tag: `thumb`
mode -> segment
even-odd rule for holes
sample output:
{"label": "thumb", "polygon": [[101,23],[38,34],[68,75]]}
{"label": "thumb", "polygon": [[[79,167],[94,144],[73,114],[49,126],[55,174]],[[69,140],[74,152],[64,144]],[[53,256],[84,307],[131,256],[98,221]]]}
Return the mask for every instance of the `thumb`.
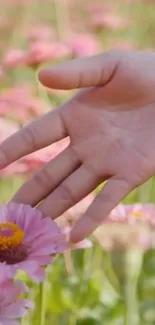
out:
{"label": "thumb", "polygon": [[69,60],[62,63],[58,65],[48,68],[42,69],[39,73],[39,79],[41,83],[45,86],[49,88],[66,90],[79,88],[86,87],[96,86],[106,84],[112,77],[118,65],[121,55],[119,51],[112,51],[114,52],[109,52],[89,57],[82,58]]}

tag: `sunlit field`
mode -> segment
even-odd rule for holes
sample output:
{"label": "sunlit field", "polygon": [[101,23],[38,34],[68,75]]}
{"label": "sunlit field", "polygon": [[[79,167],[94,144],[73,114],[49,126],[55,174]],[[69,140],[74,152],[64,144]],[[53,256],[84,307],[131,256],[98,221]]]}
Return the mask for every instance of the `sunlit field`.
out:
{"label": "sunlit field", "polygon": [[[95,54],[114,49],[153,51],[155,46],[155,1],[143,0],[50,0],[1,0],[0,33],[0,142],[30,121],[50,110],[54,110],[72,96],[73,91],[65,91],[45,89],[39,82],[37,78],[37,73],[42,66],[55,64],[68,59]],[[147,183],[130,193],[123,203],[128,204],[142,203],[129,212],[124,205],[117,210],[115,216],[109,219],[88,239],[63,254],[56,256],[52,264],[46,268],[46,277],[43,283],[39,284],[29,278],[24,273],[20,272],[16,275],[28,285],[29,293],[25,295],[35,303],[35,308],[19,321],[23,325],[144,325],[155,325],[155,211],[144,204],[155,203],[155,180],[151,179]],[[65,140],[25,157],[0,171],[0,203],[7,203],[20,185],[49,160],[53,158],[63,150],[68,142]],[[99,188],[91,195],[60,217],[58,221],[60,226],[64,229],[68,229],[80,217],[96,195]],[[17,324],[11,322],[3,325],[12,325]]]}

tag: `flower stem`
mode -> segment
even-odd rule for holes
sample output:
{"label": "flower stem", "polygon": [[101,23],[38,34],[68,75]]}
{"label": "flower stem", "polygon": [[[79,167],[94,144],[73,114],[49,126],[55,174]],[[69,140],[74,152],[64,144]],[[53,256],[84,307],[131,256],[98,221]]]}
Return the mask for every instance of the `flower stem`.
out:
{"label": "flower stem", "polygon": [[76,325],[76,320],[77,322],[76,316],[73,314],[71,314],[69,320],[69,325]]}
{"label": "flower stem", "polygon": [[66,36],[68,35],[69,29],[69,16],[68,9],[63,0],[54,0],[53,2],[55,15],[55,19],[57,35],[58,40],[61,41],[65,40]]}
{"label": "flower stem", "polygon": [[142,262],[143,254],[141,251],[131,250],[133,251],[128,251],[126,254],[126,258],[127,276],[127,280],[125,290],[126,310],[125,325],[139,325],[140,323],[139,312],[138,308],[137,287],[137,283],[141,268]]}
{"label": "flower stem", "polygon": [[40,286],[40,293],[41,307],[40,314],[41,312],[40,319],[40,325],[45,325],[46,323],[46,302],[45,287],[45,280]]}

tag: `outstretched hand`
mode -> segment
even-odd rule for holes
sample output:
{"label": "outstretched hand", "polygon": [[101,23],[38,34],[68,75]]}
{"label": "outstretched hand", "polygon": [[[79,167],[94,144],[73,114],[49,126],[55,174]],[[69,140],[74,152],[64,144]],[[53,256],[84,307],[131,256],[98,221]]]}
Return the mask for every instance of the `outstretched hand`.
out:
{"label": "outstretched hand", "polygon": [[96,188],[96,186],[107,180],[106,184],[82,217],[74,227],[71,233],[71,242],[79,241],[93,232],[103,221],[114,207],[133,189],[148,180],[155,173],[155,147],[154,143],[155,135],[155,53],[125,53],[116,51],[88,58],[72,60],[51,68],[42,70],[39,75],[40,82],[47,87],[58,89],[69,89],[82,88],[77,94],[63,105],[57,109],[36,120],[3,142],[0,146],[0,169],[4,167],[23,156],[55,142],[68,136],[71,142],[67,148],[32,177],[28,182],[23,185],[13,198],[14,201],[29,204],[33,206],[37,205],[47,215],[55,219],[78,202]]}

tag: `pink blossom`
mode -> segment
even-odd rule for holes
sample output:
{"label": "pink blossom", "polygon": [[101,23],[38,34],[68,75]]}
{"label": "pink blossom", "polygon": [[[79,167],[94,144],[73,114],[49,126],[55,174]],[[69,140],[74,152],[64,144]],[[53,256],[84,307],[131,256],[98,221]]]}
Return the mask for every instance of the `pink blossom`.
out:
{"label": "pink blossom", "polygon": [[46,103],[38,98],[33,94],[33,90],[30,86],[26,85],[20,85],[22,86],[17,86],[10,88],[9,88],[1,93],[0,98],[0,115],[6,117],[13,117],[17,119],[18,121],[23,122],[28,121],[33,116],[37,116],[42,115],[45,110],[48,110],[47,103]]}
{"label": "pink blossom", "polygon": [[43,25],[39,24],[39,25],[32,26],[28,32],[28,40],[29,38],[30,42],[43,41],[48,41],[46,42],[53,41],[55,39],[56,35],[55,30],[51,27],[53,26]]}
{"label": "pink blossom", "polygon": [[8,53],[5,54],[4,58],[2,63],[4,68],[12,68],[25,65],[27,63],[26,58],[26,51],[19,49],[11,49],[13,50],[9,50]]}
{"label": "pink blossom", "polygon": [[102,13],[102,15],[105,11],[106,9],[107,11],[107,3],[106,5],[100,2],[95,1],[94,3],[94,0],[91,4],[90,2],[88,8],[89,9],[89,13],[91,14],[98,13]]}
{"label": "pink blossom", "polygon": [[10,269],[6,265],[1,263],[0,266],[0,325],[19,325],[18,319],[24,316],[25,316],[29,309],[31,309],[34,307],[32,302],[26,299],[19,299],[21,294],[22,294],[28,291],[26,286],[22,283],[19,281],[14,281],[12,277],[14,275],[10,273]]}
{"label": "pink blossom", "polygon": [[30,43],[30,47],[26,50],[25,51],[18,49],[10,50],[5,56],[3,60],[2,65],[4,68],[14,68],[20,66],[30,66],[34,68],[38,67],[38,65],[45,63],[49,61],[57,59],[68,56],[70,54],[69,47],[65,44],[61,42],[55,41],[48,41],[40,39]]}
{"label": "pink blossom", "polygon": [[9,279],[13,279],[13,278],[15,274],[14,270],[13,273],[11,269],[7,267],[5,263],[0,263],[0,284]]}
{"label": "pink blossom", "polygon": [[84,56],[92,55],[96,53],[100,50],[100,47],[98,42],[96,38],[88,34],[83,34],[85,35],[73,35],[68,41],[69,47],[70,45],[72,55],[73,57]]}
{"label": "pink blossom", "polygon": [[10,272],[15,272],[20,269],[26,272],[34,281],[42,281],[44,278],[44,266],[48,265],[52,260],[52,256],[62,252],[68,247],[64,236],[55,222],[48,217],[46,217],[37,209],[29,207],[31,206],[20,204],[10,203],[7,205],[2,205],[0,208],[0,265],[5,262]]}
{"label": "pink blossom", "polygon": [[14,283],[12,279],[0,283],[0,289],[1,287],[0,294],[0,325],[19,325],[19,318],[20,318],[26,315],[29,309],[33,309],[33,304],[30,300],[26,299],[19,299],[20,295],[25,292],[25,288],[22,283],[18,282]]}
{"label": "pink blossom", "polygon": [[131,205],[125,205],[121,204],[117,206],[105,220],[102,225],[94,232],[94,236],[100,244],[106,250],[123,250],[131,248],[139,247],[141,249],[146,250],[150,248],[155,247],[154,233],[155,227],[155,205],[151,204],[137,204]]}
{"label": "pink blossom", "polygon": [[35,67],[48,61],[54,60],[63,57],[68,56],[69,52],[69,51],[68,47],[64,44],[59,42],[52,42],[36,41],[31,45],[30,49],[27,54],[27,65],[34,67]]}
{"label": "pink blossom", "polygon": [[138,203],[131,205],[127,205],[119,204],[111,213],[108,218],[105,219],[104,223],[111,223],[115,222],[120,223],[137,224],[141,223],[139,224],[145,223],[150,226],[155,226],[155,205],[153,204],[145,204]]}
{"label": "pink blossom", "polygon": [[91,20],[91,24],[93,28],[98,29],[103,28],[107,28],[111,30],[118,30],[123,29],[129,26],[129,22],[125,20],[125,19],[118,15],[109,11],[102,12],[102,11],[100,12],[96,12],[92,14]]}

